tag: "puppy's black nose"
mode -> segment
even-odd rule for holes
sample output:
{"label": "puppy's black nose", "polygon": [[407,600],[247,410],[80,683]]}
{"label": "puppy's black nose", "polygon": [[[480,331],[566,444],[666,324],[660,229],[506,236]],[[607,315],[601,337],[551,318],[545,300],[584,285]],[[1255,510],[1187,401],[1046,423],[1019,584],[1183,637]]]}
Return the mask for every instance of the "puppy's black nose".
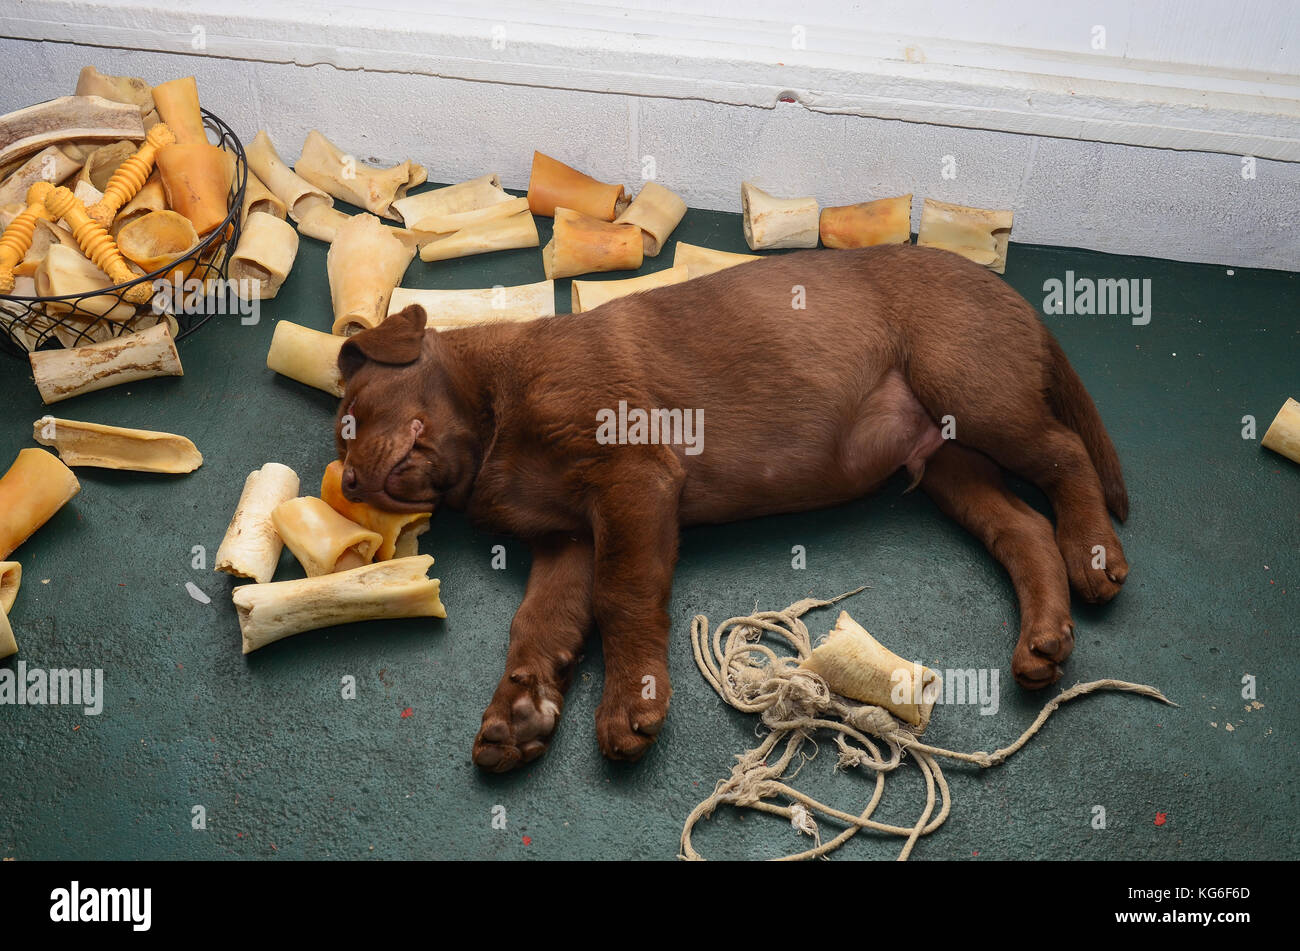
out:
{"label": "puppy's black nose", "polygon": [[359,481],[356,473],[353,467],[347,465],[342,473],[341,484],[342,491],[345,497],[354,502],[358,502],[362,500],[358,497],[359,485]]}

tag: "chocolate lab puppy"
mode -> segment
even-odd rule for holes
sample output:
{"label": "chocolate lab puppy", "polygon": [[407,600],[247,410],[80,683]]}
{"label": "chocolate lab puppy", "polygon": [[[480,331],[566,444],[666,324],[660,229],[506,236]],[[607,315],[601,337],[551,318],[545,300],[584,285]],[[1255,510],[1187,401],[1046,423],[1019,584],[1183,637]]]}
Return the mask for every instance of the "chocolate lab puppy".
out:
{"label": "chocolate lab puppy", "polygon": [[[871,492],[901,467],[951,516],[982,541],[1009,573],[1020,603],[1021,631],[1010,664],[1016,681],[1031,690],[1054,683],[1075,644],[1068,589],[1095,603],[1116,595],[1129,570],[1109,516],[1127,517],[1128,499],[1117,454],[1087,391],[1032,306],[992,273],[952,253],[912,245],[815,251],[770,257],[679,284],[614,300],[588,313],[427,333],[425,312],[415,305],[345,342],[338,359],[346,387],[337,422],[353,417],[355,438],[338,440],[345,496],[393,511],[465,510],[475,523],[528,540],[534,557],[525,595],[512,623],[505,670],[472,748],[476,764],[504,771],[542,755],[557,724],[576,659],[593,629],[603,637],[606,678],[596,717],[599,747],[608,758],[638,759],[654,741],[668,710],[669,601],[681,527],[833,505]],[[1004,487],[1004,467],[1041,487],[1053,505],[1056,527]],[[658,434],[633,420],[661,409]],[[801,287],[806,309],[791,307]],[[695,423],[689,440],[679,417]],[[642,693],[649,675],[658,689]]]}

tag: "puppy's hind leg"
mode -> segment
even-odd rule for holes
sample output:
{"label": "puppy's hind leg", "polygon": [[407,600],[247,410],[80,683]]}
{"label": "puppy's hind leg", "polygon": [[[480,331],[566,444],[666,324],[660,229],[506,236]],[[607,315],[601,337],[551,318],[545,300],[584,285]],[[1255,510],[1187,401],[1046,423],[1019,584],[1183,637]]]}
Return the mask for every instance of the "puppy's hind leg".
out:
{"label": "puppy's hind leg", "polygon": [[941,509],[977,537],[1008,571],[1019,601],[1021,618],[1020,636],[1012,658],[1012,675],[1024,688],[1037,689],[1055,682],[1061,675],[1061,665],[1074,647],[1073,624],[1069,611],[1069,590],[1066,569],[1048,520],[1006,489],[1000,469],[982,454],[950,442],[929,459],[921,485]]}
{"label": "puppy's hind leg", "polygon": [[524,598],[512,621],[505,673],[482,719],[482,726],[473,745],[473,760],[478,766],[499,773],[539,757],[546,749],[556,726],[580,651],[593,626],[592,589],[594,550],[591,539],[575,540],[564,536],[547,538],[533,544],[533,562]]}

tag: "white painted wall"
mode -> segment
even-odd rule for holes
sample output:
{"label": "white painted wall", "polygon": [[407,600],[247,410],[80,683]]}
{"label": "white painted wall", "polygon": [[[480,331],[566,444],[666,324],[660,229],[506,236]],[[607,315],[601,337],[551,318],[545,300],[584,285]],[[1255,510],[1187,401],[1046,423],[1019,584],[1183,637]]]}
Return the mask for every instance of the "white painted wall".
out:
{"label": "white painted wall", "polygon": [[[264,126],[290,162],[313,126],[362,158],[388,164],[409,157],[428,165],[433,180],[451,181],[497,170],[508,187],[524,188],[534,147],[605,179],[638,184],[644,155],[655,156],[659,180],[698,207],[738,211],[740,182],[748,178],[780,194],[815,194],[824,205],[904,193],[1017,211],[1013,240],[1244,266],[1300,269],[1300,163],[1258,158],[1255,179],[1242,179],[1242,152],[1300,160],[1300,44],[1289,2],[1236,3],[1222,24],[1207,0],[1092,3],[1085,14],[1064,14],[1053,4],[1007,0],[996,18],[958,0],[867,3],[799,2],[807,49],[791,49],[787,3],[751,0],[741,21],[730,3],[671,0],[539,4],[490,0],[477,4],[381,0],[369,5],[196,0],[157,8],[126,0],[93,3],[29,0],[1,8],[0,105],[7,109],[69,92],[82,65],[159,80],[195,73],[205,102],[247,138]],[[1107,51],[1087,50],[1093,25],[1107,26]],[[940,176],[945,154],[958,162],[955,180]],[[799,102],[777,103],[784,91]]]}

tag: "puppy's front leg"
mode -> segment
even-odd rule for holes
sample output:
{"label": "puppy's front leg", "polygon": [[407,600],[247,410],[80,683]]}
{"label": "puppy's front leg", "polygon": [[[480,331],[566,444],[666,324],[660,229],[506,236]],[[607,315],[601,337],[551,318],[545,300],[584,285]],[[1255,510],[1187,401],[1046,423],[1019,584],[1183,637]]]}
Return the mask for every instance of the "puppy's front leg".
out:
{"label": "puppy's front leg", "polygon": [[593,524],[596,548],[596,561],[593,600],[597,625],[601,632],[606,673],[602,700],[596,711],[598,743],[603,754],[611,759],[638,760],[655,740],[665,721],[671,692],[668,673],[669,601],[678,545],[678,497],[681,483],[674,479],[648,479],[643,469],[635,480],[617,484],[621,487],[604,493],[598,502]]}
{"label": "puppy's front leg", "polygon": [[557,725],[578,655],[593,624],[592,603],[593,551],[592,540],[550,536],[532,544],[533,560],[524,598],[512,621],[505,674],[483,716],[482,725],[473,747],[473,758],[477,766],[502,773],[543,754]]}

